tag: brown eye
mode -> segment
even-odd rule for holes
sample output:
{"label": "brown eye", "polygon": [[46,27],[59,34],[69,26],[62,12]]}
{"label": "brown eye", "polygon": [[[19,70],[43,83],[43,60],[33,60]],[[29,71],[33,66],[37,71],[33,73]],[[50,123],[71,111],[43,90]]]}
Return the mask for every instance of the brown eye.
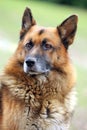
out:
{"label": "brown eye", "polygon": [[26,42],[25,48],[29,50],[33,48],[34,44],[31,40],[27,43]]}
{"label": "brown eye", "polygon": [[46,40],[43,40],[42,43],[42,47],[44,50],[48,50],[52,49],[52,45],[48,44]]}

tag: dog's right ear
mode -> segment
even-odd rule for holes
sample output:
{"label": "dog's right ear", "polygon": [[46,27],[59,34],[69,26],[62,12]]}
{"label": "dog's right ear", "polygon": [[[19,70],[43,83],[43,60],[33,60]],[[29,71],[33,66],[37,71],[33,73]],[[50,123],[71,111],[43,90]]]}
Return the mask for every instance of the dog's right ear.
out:
{"label": "dog's right ear", "polygon": [[20,39],[22,39],[27,31],[31,28],[31,26],[35,25],[36,23],[32,15],[31,11],[27,6],[26,8],[23,15],[22,20],[22,27],[20,33]]}

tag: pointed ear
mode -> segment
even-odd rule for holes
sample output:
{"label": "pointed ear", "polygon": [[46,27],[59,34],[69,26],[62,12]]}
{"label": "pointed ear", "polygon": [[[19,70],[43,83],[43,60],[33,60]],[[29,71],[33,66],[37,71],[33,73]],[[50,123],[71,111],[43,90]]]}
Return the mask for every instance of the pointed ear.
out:
{"label": "pointed ear", "polygon": [[31,26],[35,25],[36,23],[32,15],[31,11],[27,6],[26,8],[23,15],[22,20],[22,27],[20,33],[20,39],[23,38],[23,37],[27,31],[31,28]]}
{"label": "pointed ear", "polygon": [[75,15],[73,15],[68,18],[63,22],[62,23],[61,25],[57,27],[58,31],[59,34],[63,44],[64,44],[65,48],[68,49],[68,46],[72,44],[74,39],[75,34],[77,29],[77,25],[78,17]]}

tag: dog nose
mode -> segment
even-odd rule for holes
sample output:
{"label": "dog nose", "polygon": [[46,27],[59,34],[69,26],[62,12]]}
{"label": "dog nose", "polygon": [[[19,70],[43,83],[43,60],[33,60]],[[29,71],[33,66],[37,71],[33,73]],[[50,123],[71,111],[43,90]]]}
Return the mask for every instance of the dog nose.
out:
{"label": "dog nose", "polygon": [[30,59],[26,60],[26,62],[27,66],[31,68],[32,67],[35,65],[35,59]]}

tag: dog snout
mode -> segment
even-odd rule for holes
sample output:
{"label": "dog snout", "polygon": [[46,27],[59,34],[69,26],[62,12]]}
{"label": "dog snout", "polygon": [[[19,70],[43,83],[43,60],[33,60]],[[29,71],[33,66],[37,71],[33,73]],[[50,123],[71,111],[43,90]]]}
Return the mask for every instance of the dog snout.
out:
{"label": "dog snout", "polygon": [[25,59],[23,68],[25,73],[35,74],[38,73],[38,74],[41,73],[46,73],[50,71],[50,65],[46,60],[44,56],[37,56],[39,55],[33,57],[31,56],[26,57],[26,59]]}
{"label": "dog snout", "polygon": [[34,66],[36,62],[36,59],[34,58],[29,58],[25,61],[27,65],[29,68],[30,68]]}

